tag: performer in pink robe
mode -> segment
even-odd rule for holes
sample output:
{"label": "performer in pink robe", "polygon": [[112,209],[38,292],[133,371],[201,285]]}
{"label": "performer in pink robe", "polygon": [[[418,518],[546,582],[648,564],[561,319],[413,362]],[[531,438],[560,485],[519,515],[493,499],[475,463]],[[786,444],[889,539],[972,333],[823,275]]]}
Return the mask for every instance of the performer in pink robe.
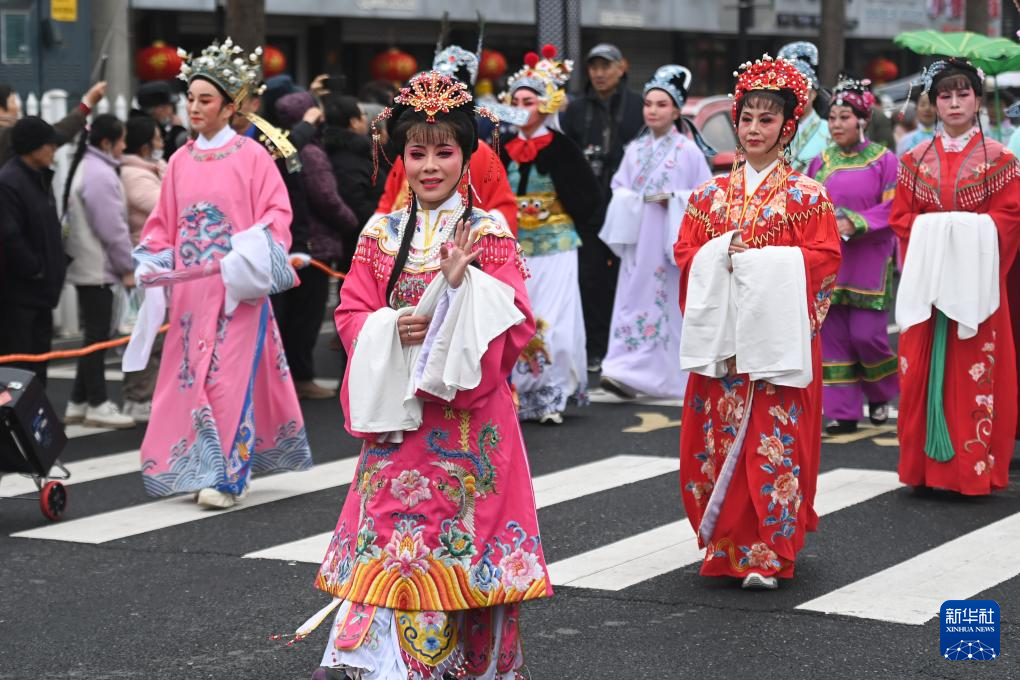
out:
{"label": "performer in pink robe", "polygon": [[[179,283],[169,288],[169,322],[153,404],[154,413],[141,448],[143,478],[147,492],[158,497],[195,491],[199,504],[211,508],[230,508],[246,491],[251,472],[309,468],[312,462],[301,413],[267,294],[291,288],[297,280],[287,258],[291,213],[287,192],[271,155],[257,142],[237,135],[227,124],[237,105],[259,81],[258,68],[234,65],[236,55],[230,41],[207,48],[200,59],[181,70],[189,83],[189,111],[192,127],[199,135],[171,158],[158,204],[145,225],[135,254],[138,280],[154,273],[220,267],[223,274]],[[162,289],[148,289],[145,305],[158,304]]]}
{"label": "performer in pink robe", "polygon": [[[329,677],[327,667],[364,680],[517,677],[524,661],[518,636],[518,603],[552,594],[540,540],[530,471],[507,377],[536,329],[525,285],[527,272],[512,232],[486,212],[473,208],[470,189],[465,200],[457,190],[478,139],[468,94],[460,82],[434,71],[416,76],[381,116],[395,118],[393,139],[403,157],[413,195],[409,208],[379,218],[362,233],[335,318],[339,335],[351,357],[340,394],[347,432],[365,440],[358,469],[315,584],[335,599],[297,631],[301,638],[337,609],[317,678]],[[429,382],[438,356],[443,380]],[[427,313],[422,308],[438,297],[439,303]]]}

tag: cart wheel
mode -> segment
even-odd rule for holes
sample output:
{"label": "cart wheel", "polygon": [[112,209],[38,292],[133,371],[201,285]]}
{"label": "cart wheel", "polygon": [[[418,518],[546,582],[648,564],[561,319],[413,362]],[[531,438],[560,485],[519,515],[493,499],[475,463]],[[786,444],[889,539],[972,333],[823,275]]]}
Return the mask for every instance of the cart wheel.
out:
{"label": "cart wheel", "polygon": [[58,481],[50,481],[42,489],[40,493],[40,507],[43,515],[48,519],[52,521],[57,521],[61,519],[67,505],[67,493],[66,489],[62,483]]}

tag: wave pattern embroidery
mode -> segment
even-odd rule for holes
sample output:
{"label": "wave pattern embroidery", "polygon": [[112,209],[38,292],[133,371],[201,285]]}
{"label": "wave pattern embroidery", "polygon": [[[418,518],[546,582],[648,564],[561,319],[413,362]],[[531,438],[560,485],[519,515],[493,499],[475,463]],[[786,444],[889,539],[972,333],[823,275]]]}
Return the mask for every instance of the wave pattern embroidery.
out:
{"label": "wave pattern embroidery", "polygon": [[192,425],[195,435],[194,442],[188,447],[186,438],[182,438],[172,447],[169,468],[167,472],[153,474],[149,471],[158,464],[150,458],[144,462],[142,467],[144,487],[148,494],[154,496],[166,496],[194,491],[215,486],[221,482],[225,473],[223,454],[215,419],[210,406],[206,405],[192,411]]}

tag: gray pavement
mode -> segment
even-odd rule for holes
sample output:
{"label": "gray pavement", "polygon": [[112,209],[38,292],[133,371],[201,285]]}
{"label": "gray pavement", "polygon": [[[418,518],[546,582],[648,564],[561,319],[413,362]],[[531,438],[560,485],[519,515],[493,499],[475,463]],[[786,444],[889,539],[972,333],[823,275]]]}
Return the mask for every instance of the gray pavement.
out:
{"label": "gray pavement", "polygon": [[[1020,479],[1014,473],[1009,491],[988,498],[966,499],[945,493],[923,498],[899,487],[826,515],[798,559],[796,577],[774,592],[748,593],[729,581],[699,577],[696,564],[682,565],[618,591],[558,586],[554,598],[523,605],[522,620],[528,676],[537,680],[635,678],[1020,678],[1020,580],[1014,575],[971,597],[997,600],[1003,617],[1001,657],[986,663],[949,662],[939,657],[939,620],[912,625],[804,610],[797,606],[1020,512]],[[270,640],[272,634],[290,632],[326,601],[312,586],[316,565],[295,560],[244,559],[241,555],[332,530],[350,479],[336,479],[335,487],[99,544],[10,537],[15,533],[47,525],[33,502],[0,499],[0,679],[59,678],[269,678],[307,678],[318,663],[325,640],[325,627],[294,647]],[[678,408],[658,405],[598,403],[570,412],[562,427],[523,426],[534,477],[625,454],[677,460]],[[676,470],[540,509],[539,516],[547,560],[554,563],[684,519]],[[136,472],[69,486],[68,521],[149,503]],[[895,432],[872,431],[855,440],[823,444],[821,473],[841,468],[896,471]],[[357,455],[358,444],[343,432],[338,404],[330,400],[303,404],[313,452],[319,465]],[[74,438],[62,459],[69,463],[139,448],[143,431],[138,429]],[[336,355],[323,348],[318,357],[322,374],[339,374]],[[71,381],[53,380],[50,396],[62,410]],[[971,569],[981,569],[980,551]]]}

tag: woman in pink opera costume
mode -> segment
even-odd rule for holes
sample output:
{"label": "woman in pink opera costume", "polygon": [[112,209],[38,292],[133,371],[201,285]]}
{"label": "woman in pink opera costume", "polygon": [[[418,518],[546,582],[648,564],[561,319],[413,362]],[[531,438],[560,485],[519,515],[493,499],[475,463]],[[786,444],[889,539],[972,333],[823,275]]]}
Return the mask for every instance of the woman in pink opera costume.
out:
{"label": "woman in pink opera costume", "polygon": [[[260,52],[247,57],[228,40],[211,46],[183,66],[180,77],[189,83],[188,106],[191,128],[198,136],[171,158],[159,201],[144,227],[135,253],[137,281],[157,273],[186,279],[166,288],[149,287],[124,364],[126,371],[144,369],[155,330],[164,319],[165,291],[169,291],[169,323],[153,403],[153,413],[141,450],[143,478],[147,492],[158,497],[193,492],[200,506],[216,509],[232,507],[247,491],[251,472],[307,469],[312,463],[301,413],[267,295],[291,288],[297,280],[287,258],[291,213],[286,189],[272,157],[261,144],[237,135],[227,123],[260,80]],[[216,276],[192,277],[193,271],[217,272]]]}
{"label": "woman in pink opera costume", "polygon": [[457,192],[478,139],[470,97],[463,83],[434,71],[417,75],[379,117],[395,119],[391,138],[403,160],[412,194],[407,209],[380,217],[363,230],[335,317],[339,335],[351,357],[340,395],[347,431],[365,441],[357,471],[315,584],[335,599],[298,630],[299,639],[337,610],[317,677],[352,677],[361,680],[436,680],[447,677],[514,679],[524,663],[518,635],[518,603],[552,594],[540,540],[530,471],[507,376],[536,329],[525,286],[527,272],[512,231],[472,205],[473,191]]}

